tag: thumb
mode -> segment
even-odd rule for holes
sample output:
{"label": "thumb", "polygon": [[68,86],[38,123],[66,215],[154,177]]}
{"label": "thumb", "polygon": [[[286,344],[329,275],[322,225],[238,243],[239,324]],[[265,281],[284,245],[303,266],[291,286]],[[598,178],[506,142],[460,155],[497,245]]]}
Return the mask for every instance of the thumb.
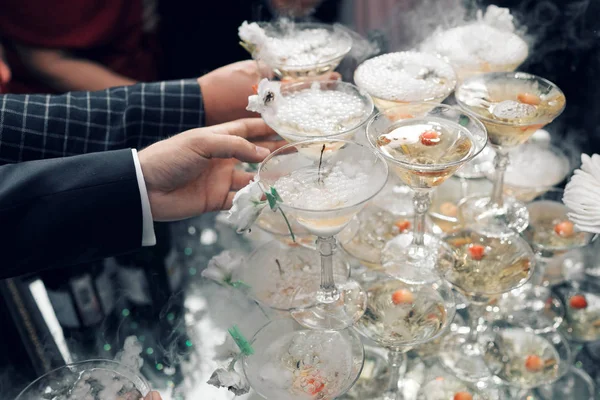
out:
{"label": "thumb", "polygon": [[162,399],[159,393],[155,391],[151,392],[143,399],[146,400],[162,400]]}

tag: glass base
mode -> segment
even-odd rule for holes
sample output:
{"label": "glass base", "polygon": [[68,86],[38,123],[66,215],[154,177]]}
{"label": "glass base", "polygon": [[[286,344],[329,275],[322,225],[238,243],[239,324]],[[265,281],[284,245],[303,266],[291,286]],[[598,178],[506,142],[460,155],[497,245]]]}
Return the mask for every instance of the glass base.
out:
{"label": "glass base", "polygon": [[504,198],[504,205],[501,207],[494,207],[490,205],[490,197],[473,196],[463,199],[459,204],[459,208],[458,217],[464,227],[477,226],[481,232],[491,236],[502,235],[513,231],[520,232],[524,231],[528,225],[529,219],[529,214],[525,205],[513,198],[507,197]]}
{"label": "glass base", "polygon": [[460,379],[469,382],[475,382],[491,378],[492,374],[487,367],[482,355],[479,345],[468,341],[468,334],[455,332],[445,337],[442,343],[439,356],[442,363],[449,371]]}
{"label": "glass base", "polygon": [[[355,280],[349,280],[336,286],[339,296],[337,300],[329,303],[319,303],[309,308],[294,310],[291,311],[291,315],[298,323],[307,328],[314,329],[341,330],[353,325],[360,319],[366,310],[367,298],[366,293],[360,285]],[[305,287],[299,287],[294,296],[294,303],[306,303],[306,299],[316,299],[319,293],[308,289]]]}
{"label": "glass base", "polygon": [[584,371],[572,366],[567,374],[552,385],[546,385],[537,389],[535,395],[532,397],[527,397],[532,399],[555,400],[573,399],[582,400],[593,400],[595,397],[595,384],[589,375]]}
{"label": "glass base", "polygon": [[434,236],[427,234],[424,235],[424,246],[413,245],[413,235],[410,231],[409,233],[399,235],[388,242],[382,251],[382,264],[386,272],[400,280],[410,284],[416,284],[429,283],[436,279],[437,273],[431,273],[435,271],[439,259],[444,258],[448,259],[450,262],[454,262],[454,257],[451,248],[446,244]]}
{"label": "glass base", "polygon": [[493,163],[495,155],[495,151],[490,146],[486,146],[481,152],[480,154],[457,170],[454,175],[461,178],[474,179],[486,177],[490,170],[494,169]]}

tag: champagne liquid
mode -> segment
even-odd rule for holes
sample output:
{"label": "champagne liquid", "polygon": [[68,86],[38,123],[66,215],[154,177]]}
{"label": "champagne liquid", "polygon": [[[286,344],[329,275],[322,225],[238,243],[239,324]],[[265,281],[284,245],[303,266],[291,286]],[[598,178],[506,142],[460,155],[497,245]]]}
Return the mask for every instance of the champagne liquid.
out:
{"label": "champagne liquid", "polygon": [[[416,341],[424,341],[438,334],[444,325],[447,316],[443,300],[438,292],[427,286],[411,286],[394,279],[373,284],[367,291],[368,298],[367,309],[364,316],[358,323],[363,332],[378,343],[386,347],[400,347],[408,345]],[[415,299],[411,302],[395,304],[393,294],[400,290],[409,291]]]}
{"label": "champagne liquid", "polygon": [[591,234],[575,231],[569,235],[561,235],[555,231],[555,226],[562,222],[568,221],[566,206],[558,202],[546,200],[540,200],[529,204],[527,207],[529,212],[529,224],[524,234],[528,241],[535,247],[541,250],[555,251],[572,249],[586,245],[589,241]]}
{"label": "champagne liquid", "polygon": [[[517,386],[528,388],[538,386],[546,382],[551,382],[558,378],[558,371],[560,358],[552,343],[543,337],[521,329],[505,329],[494,336],[492,341],[486,343],[484,358],[495,374],[502,379]],[[527,368],[527,359],[532,356],[540,358],[542,366],[538,369]]]}
{"label": "champagne liquid", "polygon": [[[466,161],[473,150],[473,138],[469,131],[460,125],[449,121],[435,118],[427,119],[412,119],[401,122],[392,126],[386,134],[382,134],[377,140],[377,145],[382,153],[396,160],[412,165],[408,167],[393,165],[393,169],[402,181],[412,188],[428,188],[437,186],[444,182],[461,164],[449,167],[441,166],[445,164]],[[426,145],[421,138],[422,133],[433,132],[437,134],[439,139],[434,145]]]}
{"label": "champagne liquid", "polygon": [[[455,259],[454,263],[441,259],[438,267],[443,276],[465,294],[472,295],[488,295],[504,293],[513,289],[526,282],[530,275],[531,255],[525,249],[526,243],[520,242],[517,237],[500,238],[486,237],[470,231],[462,231],[447,237],[445,241],[452,247]],[[483,257],[479,260],[473,258],[470,249],[473,244],[484,248]]]}

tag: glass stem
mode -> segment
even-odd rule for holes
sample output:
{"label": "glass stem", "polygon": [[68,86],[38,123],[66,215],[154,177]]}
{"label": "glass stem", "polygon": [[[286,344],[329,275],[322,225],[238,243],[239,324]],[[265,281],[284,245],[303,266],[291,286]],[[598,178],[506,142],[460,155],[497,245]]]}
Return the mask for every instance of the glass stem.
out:
{"label": "glass stem", "polygon": [[425,222],[425,218],[431,202],[429,191],[417,190],[414,194],[413,199],[414,213],[415,211],[414,219],[413,244],[417,246],[424,246]]}
{"label": "glass stem", "polygon": [[389,372],[390,376],[387,389],[386,390],[383,397],[384,400],[404,400],[403,392],[398,387],[400,379],[403,378],[402,364],[404,359],[403,353],[397,350],[389,350],[388,356],[389,368]]}
{"label": "glass stem", "polygon": [[494,160],[495,172],[492,193],[490,203],[493,207],[499,208],[503,207],[503,196],[504,178],[505,174],[509,161],[509,156],[506,150],[502,149],[498,149]]}
{"label": "glass stem", "polygon": [[318,249],[321,257],[321,282],[319,291],[317,293],[317,300],[322,303],[331,303],[337,301],[340,295],[334,281],[333,266],[333,258],[336,248],[336,241],[335,237],[326,237],[328,238],[318,237],[316,243]]}
{"label": "glass stem", "polygon": [[470,331],[469,332],[468,341],[473,344],[477,343],[479,332],[480,322],[484,315],[486,306],[487,303],[483,303],[471,301],[468,308],[469,312],[468,318]]}

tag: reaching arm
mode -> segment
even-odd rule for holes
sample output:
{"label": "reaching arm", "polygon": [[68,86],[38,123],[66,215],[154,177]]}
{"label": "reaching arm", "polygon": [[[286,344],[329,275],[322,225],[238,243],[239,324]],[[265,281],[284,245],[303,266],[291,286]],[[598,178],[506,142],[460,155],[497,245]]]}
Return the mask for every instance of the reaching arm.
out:
{"label": "reaching arm", "polygon": [[140,192],[132,153],[130,149],[90,154],[80,156],[36,161],[0,166],[0,220],[3,233],[0,248],[2,259],[0,278],[23,274],[52,267],[79,264],[130,251],[142,245],[143,218]]}
{"label": "reaching arm", "polygon": [[73,92],[62,95],[0,95],[0,164],[74,155],[127,148],[143,148],[155,142],[183,131],[204,125],[204,110],[200,87],[196,79],[145,84],[112,88],[96,92]]}
{"label": "reaching arm", "polygon": [[60,92],[89,90],[90,91],[102,90],[109,87],[124,86],[135,84],[134,80],[116,73],[102,65],[91,60],[79,59],[62,50],[17,46],[19,55],[25,66],[32,74],[52,88]]}

